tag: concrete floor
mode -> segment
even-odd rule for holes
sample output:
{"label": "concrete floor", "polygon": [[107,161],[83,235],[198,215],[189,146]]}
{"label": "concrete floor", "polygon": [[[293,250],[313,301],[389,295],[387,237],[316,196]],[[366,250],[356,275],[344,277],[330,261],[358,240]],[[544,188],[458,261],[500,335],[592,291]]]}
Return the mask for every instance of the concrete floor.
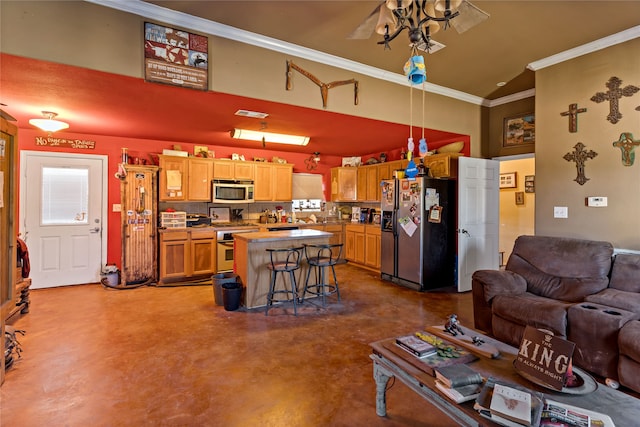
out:
{"label": "concrete floor", "polygon": [[373,341],[421,330],[425,325],[442,324],[446,316],[455,312],[463,325],[472,326],[472,293],[459,294],[449,290],[421,293],[380,280],[377,274],[349,265],[337,267],[343,301],[318,309],[306,303],[295,318],[290,309],[272,308],[266,318],[263,311],[228,311],[214,303],[212,286],[148,287],[125,290],[108,289],[99,284],[32,290],[31,312],[13,321],[15,327],[26,330],[26,336],[19,338],[24,354],[7,373],[4,385],[0,389],[0,425],[5,426],[440,426],[450,426],[454,424],[397,380],[387,394],[388,417],[378,417],[375,412],[375,388],[368,344]]}

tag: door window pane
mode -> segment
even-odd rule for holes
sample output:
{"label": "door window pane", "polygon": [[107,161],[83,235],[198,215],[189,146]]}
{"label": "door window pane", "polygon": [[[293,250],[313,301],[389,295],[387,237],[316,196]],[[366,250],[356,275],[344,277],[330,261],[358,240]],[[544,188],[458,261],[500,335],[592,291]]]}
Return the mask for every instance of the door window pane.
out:
{"label": "door window pane", "polygon": [[88,169],[61,168],[51,167],[42,167],[42,209],[41,216],[43,225],[88,224]]}

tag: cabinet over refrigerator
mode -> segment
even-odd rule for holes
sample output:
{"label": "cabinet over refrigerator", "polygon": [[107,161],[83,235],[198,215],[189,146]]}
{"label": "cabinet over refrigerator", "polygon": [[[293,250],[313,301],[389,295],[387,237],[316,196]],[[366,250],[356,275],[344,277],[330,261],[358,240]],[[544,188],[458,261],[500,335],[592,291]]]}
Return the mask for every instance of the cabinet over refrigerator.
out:
{"label": "cabinet over refrigerator", "polygon": [[381,220],[381,278],[420,291],[452,286],[456,286],[457,274],[456,267],[456,186],[453,180],[418,177],[414,179],[398,179],[382,181]]}

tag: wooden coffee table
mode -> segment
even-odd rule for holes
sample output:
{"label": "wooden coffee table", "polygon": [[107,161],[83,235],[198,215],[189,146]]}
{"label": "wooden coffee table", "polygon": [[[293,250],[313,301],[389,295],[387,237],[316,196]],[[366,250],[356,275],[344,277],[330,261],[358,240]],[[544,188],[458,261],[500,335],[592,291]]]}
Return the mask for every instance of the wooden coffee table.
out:
{"label": "wooden coffee table", "polygon": [[[473,401],[457,404],[440,393],[435,386],[435,378],[429,374],[430,368],[421,369],[414,356],[396,347],[395,337],[371,343],[372,352],[370,356],[373,362],[373,372],[376,385],[376,413],[380,416],[386,416],[386,387],[390,378],[395,377],[453,420],[458,426],[496,425],[473,409]],[[544,393],[545,398],[609,415],[617,427],[637,425],[640,415],[640,400],[599,383],[596,390],[588,394],[578,395],[557,392],[537,385],[518,374],[513,367],[513,362],[519,349],[483,335],[484,341],[500,349],[500,356],[496,358],[481,357],[467,364],[485,377],[492,377],[520,385]],[[481,336],[480,332],[475,334]]]}

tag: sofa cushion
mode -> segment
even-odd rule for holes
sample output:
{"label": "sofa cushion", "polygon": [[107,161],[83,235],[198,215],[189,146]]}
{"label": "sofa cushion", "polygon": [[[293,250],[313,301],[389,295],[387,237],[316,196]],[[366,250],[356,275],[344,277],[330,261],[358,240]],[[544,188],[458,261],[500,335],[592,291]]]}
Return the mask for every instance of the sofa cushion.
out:
{"label": "sofa cushion", "polygon": [[478,282],[482,285],[484,297],[487,303],[491,301],[496,295],[518,295],[526,292],[527,286],[525,279],[513,272],[504,270],[478,270],[472,274],[472,280]]}
{"label": "sofa cushion", "polygon": [[567,310],[572,304],[538,296],[527,292],[521,295],[513,296],[509,296],[499,295],[494,298],[492,306],[492,311],[494,315],[511,322],[524,326],[529,325],[536,328],[548,330],[559,336],[566,338],[567,334]]}
{"label": "sofa cushion", "polygon": [[[637,320],[626,323],[621,329],[618,336],[618,344],[620,353],[639,363],[640,363],[640,321]],[[640,371],[638,376],[640,381]]]}
{"label": "sofa cushion", "polygon": [[640,293],[628,292],[617,289],[608,288],[595,294],[587,296],[584,301],[586,301],[633,312],[640,313]]}
{"label": "sofa cushion", "polygon": [[611,278],[609,286],[611,288],[632,292],[640,293],[640,255],[636,254],[617,254],[614,260],[611,274]]}
{"label": "sofa cushion", "polygon": [[513,251],[505,268],[520,275],[527,281],[527,291],[540,296],[562,301],[573,302],[583,301],[585,296],[594,294],[606,288],[609,283],[608,275],[610,271],[613,246],[608,242],[545,236],[519,236],[515,243]]}

